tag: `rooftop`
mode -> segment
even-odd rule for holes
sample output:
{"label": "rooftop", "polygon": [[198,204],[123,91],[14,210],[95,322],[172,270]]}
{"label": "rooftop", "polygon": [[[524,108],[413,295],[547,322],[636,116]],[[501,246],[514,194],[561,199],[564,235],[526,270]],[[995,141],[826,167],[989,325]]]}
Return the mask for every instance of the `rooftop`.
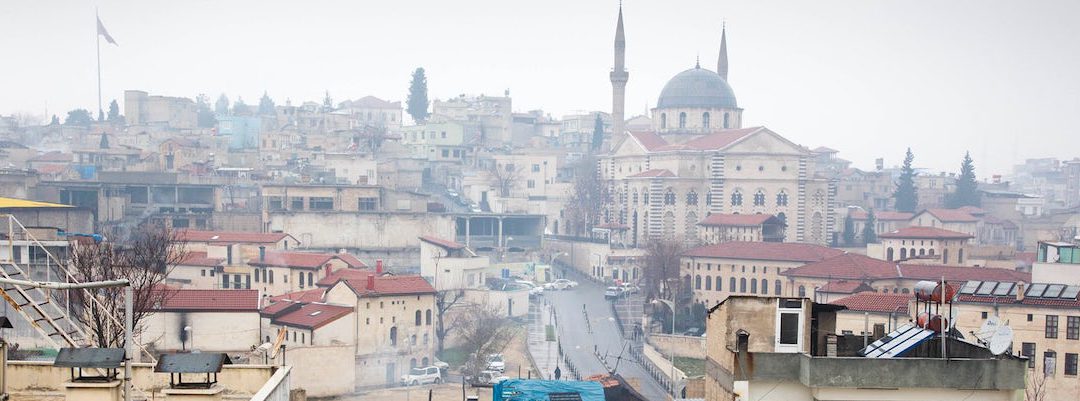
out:
{"label": "rooftop", "polygon": [[928,213],[943,222],[977,222],[978,218],[970,214],[969,211],[962,209],[954,209],[932,208],[931,209],[927,209],[919,213]]}
{"label": "rooftop", "polygon": [[722,243],[691,249],[682,253],[683,257],[702,257],[735,259],[804,262],[815,262],[844,253],[844,251],[813,244],[797,243],[753,242],[734,241]]}
{"label": "rooftop", "polygon": [[374,289],[367,288],[368,280],[345,280],[344,283],[360,297],[370,296],[403,295],[414,294],[433,294],[437,291],[423,278],[419,276],[382,276],[374,278]]}
{"label": "rooftop", "polygon": [[848,310],[860,312],[898,313],[902,316],[906,316],[908,312],[908,305],[914,298],[912,294],[889,294],[870,291],[862,292],[830,302],[832,304],[845,306]]}
{"label": "rooftop", "polygon": [[903,228],[887,233],[880,234],[878,238],[893,239],[925,239],[929,238],[934,239],[969,239],[974,237],[969,234],[933,227],[912,226]]}
{"label": "rooftop", "polygon": [[250,261],[248,264],[254,266],[271,266],[297,268],[312,269],[318,269],[324,266],[332,260],[340,260],[346,264],[351,268],[362,268],[367,266],[354,256],[343,253],[316,253],[281,251],[267,251],[264,258]]}
{"label": "rooftop", "polygon": [[[889,211],[875,211],[874,214],[875,219],[881,221],[909,221],[914,215],[914,213]],[[869,215],[868,211],[856,209],[850,212],[849,214],[853,220],[860,221],[867,220]]]}
{"label": "rooftop", "polygon": [[782,275],[797,277],[813,277],[833,279],[860,280],[871,280],[903,278],[917,280],[939,280],[943,278],[949,281],[988,280],[1010,281],[1015,282],[1019,281],[1030,282],[1032,277],[1029,273],[1006,269],[912,264],[899,264],[853,253],[846,253],[784,271]]}
{"label": "rooftop", "polygon": [[271,244],[276,243],[286,238],[296,239],[289,234],[285,233],[232,232],[228,231],[213,231],[191,230],[184,230],[178,231],[177,236],[179,240],[190,242],[223,243],[231,244],[238,243],[258,243]]}
{"label": "rooftop", "polygon": [[207,257],[207,252],[197,251],[187,251],[182,260],[177,265],[186,266],[215,267],[221,266],[225,259]]}
{"label": "rooftop", "polygon": [[272,324],[304,328],[309,329],[316,329],[332,322],[353,312],[353,308],[351,307],[319,303],[310,303],[302,305],[296,309],[272,318],[271,323]]}
{"label": "rooftop", "polygon": [[171,293],[164,302],[152,309],[159,311],[165,311],[186,312],[190,311],[209,312],[257,312],[259,308],[259,290],[253,290],[168,289],[163,289]]}

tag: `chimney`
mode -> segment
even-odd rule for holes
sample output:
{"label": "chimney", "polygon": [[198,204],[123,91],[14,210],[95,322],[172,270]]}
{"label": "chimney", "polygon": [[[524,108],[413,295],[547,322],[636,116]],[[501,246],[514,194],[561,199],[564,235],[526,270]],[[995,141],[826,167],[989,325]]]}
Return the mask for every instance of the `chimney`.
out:
{"label": "chimney", "polygon": [[331,266],[332,265],[328,264],[324,267],[324,276],[328,276],[332,273]]}
{"label": "chimney", "polygon": [[366,289],[370,291],[374,291],[375,283],[375,275],[367,275],[367,282]]}
{"label": "chimney", "polygon": [[376,262],[376,274],[381,275],[383,272],[383,262],[381,259],[377,259]]}
{"label": "chimney", "polygon": [[1025,287],[1025,283],[1021,281],[1017,283],[1017,286],[1016,301],[1023,301],[1026,288]]}

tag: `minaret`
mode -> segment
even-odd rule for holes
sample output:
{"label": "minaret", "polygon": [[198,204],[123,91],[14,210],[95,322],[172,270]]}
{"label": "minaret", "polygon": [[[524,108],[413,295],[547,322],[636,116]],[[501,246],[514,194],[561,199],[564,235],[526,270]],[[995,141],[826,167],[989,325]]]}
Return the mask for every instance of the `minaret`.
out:
{"label": "minaret", "polygon": [[628,79],[629,74],[625,69],[625,42],[621,4],[620,4],[614,44],[614,68],[610,74],[610,78],[613,89],[613,104],[612,108],[613,132],[608,150],[613,148],[615,144],[619,143],[625,135],[625,118],[624,113],[625,89]]}
{"label": "minaret", "polygon": [[726,23],[722,30],[722,34],[719,54],[717,68],[716,72],[727,82],[728,76],[728,62],[726,40]]}

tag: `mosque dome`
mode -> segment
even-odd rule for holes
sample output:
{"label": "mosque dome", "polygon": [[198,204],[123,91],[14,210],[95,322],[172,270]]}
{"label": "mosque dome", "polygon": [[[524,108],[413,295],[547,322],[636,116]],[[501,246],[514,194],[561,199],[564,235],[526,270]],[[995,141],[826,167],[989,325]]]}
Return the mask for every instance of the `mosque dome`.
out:
{"label": "mosque dome", "polygon": [[658,109],[673,108],[733,109],[737,109],[737,101],[732,89],[724,79],[717,73],[698,66],[679,73],[669,80],[662,90],[657,103]]}

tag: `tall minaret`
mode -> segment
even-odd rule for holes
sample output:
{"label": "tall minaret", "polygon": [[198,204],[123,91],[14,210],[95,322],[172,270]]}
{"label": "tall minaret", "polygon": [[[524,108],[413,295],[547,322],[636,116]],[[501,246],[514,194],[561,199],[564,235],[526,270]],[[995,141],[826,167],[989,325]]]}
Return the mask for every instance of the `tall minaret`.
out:
{"label": "tall minaret", "polygon": [[719,54],[717,68],[716,72],[727,82],[728,76],[728,62],[726,40],[726,23],[722,28],[722,34]]}
{"label": "tall minaret", "polygon": [[625,69],[625,42],[621,4],[620,4],[614,44],[614,68],[610,74],[610,78],[613,89],[613,105],[612,109],[613,129],[613,133],[609,149],[621,141],[625,134],[625,117],[624,113],[625,93],[625,89],[628,79],[629,74]]}

